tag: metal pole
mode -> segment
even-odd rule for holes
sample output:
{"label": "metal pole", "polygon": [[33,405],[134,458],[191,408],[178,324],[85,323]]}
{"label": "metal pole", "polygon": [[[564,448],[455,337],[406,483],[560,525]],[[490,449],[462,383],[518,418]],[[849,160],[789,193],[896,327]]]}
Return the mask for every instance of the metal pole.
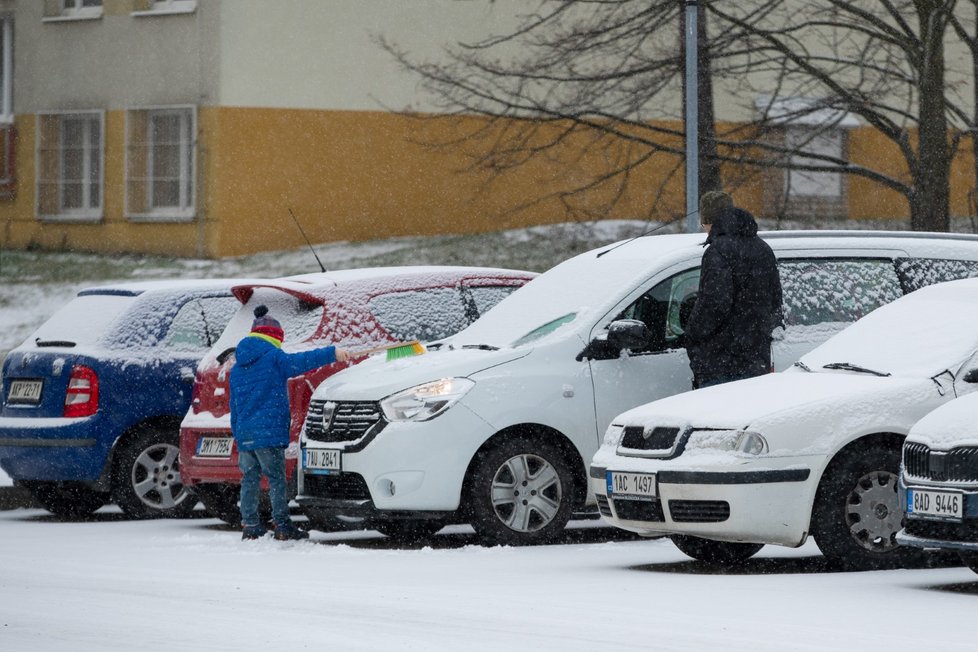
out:
{"label": "metal pole", "polygon": [[686,208],[687,220],[686,229],[688,233],[699,232],[698,201],[698,177],[699,169],[698,146],[698,107],[697,26],[698,0],[685,0],[686,61],[685,70],[685,106],[686,154]]}

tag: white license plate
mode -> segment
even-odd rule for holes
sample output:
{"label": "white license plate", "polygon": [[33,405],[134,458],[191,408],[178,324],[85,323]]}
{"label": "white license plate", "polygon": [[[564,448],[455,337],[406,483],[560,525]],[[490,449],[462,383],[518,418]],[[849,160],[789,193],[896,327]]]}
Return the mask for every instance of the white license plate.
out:
{"label": "white license plate", "polygon": [[26,403],[35,404],[39,402],[41,396],[43,385],[43,381],[39,380],[13,380],[10,385],[7,398],[7,403]]}
{"label": "white license plate", "polygon": [[618,499],[643,500],[653,500],[656,496],[655,475],[643,473],[628,473],[608,471],[606,476],[607,482],[607,494],[612,497]]}
{"label": "white license plate", "polygon": [[198,442],[196,457],[205,457],[230,458],[233,442],[233,438],[229,437],[202,437]]}
{"label": "white license plate", "polygon": [[952,492],[935,491],[910,488],[907,492],[907,514],[922,515],[958,520],[963,519],[963,494]]}
{"label": "white license plate", "polygon": [[332,473],[339,473],[341,470],[341,451],[332,449],[311,449],[307,448],[302,450],[302,459],[303,467],[307,472],[327,474]]}

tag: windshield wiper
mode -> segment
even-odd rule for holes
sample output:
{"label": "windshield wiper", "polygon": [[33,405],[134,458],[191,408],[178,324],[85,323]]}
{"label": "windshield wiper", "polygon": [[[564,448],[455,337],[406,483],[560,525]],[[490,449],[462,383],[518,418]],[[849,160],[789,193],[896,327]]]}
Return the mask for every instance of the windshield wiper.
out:
{"label": "windshield wiper", "polygon": [[793,363],[793,365],[802,369],[807,372],[812,372],[811,368],[803,362],[801,361],[797,361]]}
{"label": "windshield wiper", "polygon": [[476,349],[481,350],[492,351],[499,350],[499,347],[486,344],[467,344],[469,345],[464,345],[460,348],[467,349]]}
{"label": "windshield wiper", "polygon": [[838,363],[830,363],[822,366],[825,369],[837,369],[871,374],[876,376],[883,377],[891,376],[891,374],[887,372],[881,372],[845,362],[840,362]]}

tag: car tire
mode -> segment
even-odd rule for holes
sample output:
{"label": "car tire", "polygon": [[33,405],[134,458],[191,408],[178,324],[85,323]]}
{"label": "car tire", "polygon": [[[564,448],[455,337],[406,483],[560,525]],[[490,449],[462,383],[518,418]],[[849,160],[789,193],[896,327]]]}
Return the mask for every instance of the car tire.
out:
{"label": "car tire", "polygon": [[962,562],[966,567],[970,568],[973,572],[978,573],[978,553],[970,552],[960,552],[959,555]]}
{"label": "car tire", "polygon": [[671,539],[678,549],[686,555],[692,558],[706,563],[730,566],[743,563],[754,555],[762,548],[764,544],[715,541],[687,535],[672,535]]}
{"label": "car tire", "polygon": [[389,539],[399,543],[420,543],[428,540],[444,527],[445,523],[439,520],[417,519],[404,519],[402,520],[379,520],[370,522],[369,527],[379,532]]}
{"label": "car tire", "polygon": [[469,484],[470,492],[468,504],[471,524],[481,539],[490,544],[515,545],[537,544],[549,542],[562,532],[571,515],[574,484],[570,469],[561,451],[548,443],[535,439],[510,439],[479,453],[474,463]]}
{"label": "car tire", "polygon": [[812,518],[811,530],[819,548],[830,563],[844,570],[867,570],[896,567],[920,559],[922,552],[897,545],[895,537],[901,528],[903,513],[897,494],[897,486],[901,453],[899,448],[874,443],[864,449],[844,452],[830,463],[823,476],[816,494]]}
{"label": "car tire", "polygon": [[196,497],[182,483],[179,470],[178,434],[160,429],[142,429],[122,445],[114,461],[112,483],[112,498],[127,516],[137,519],[156,518],[180,518],[189,516],[197,502]]}
{"label": "car tire", "polygon": [[79,483],[65,482],[29,482],[26,487],[32,496],[43,508],[61,518],[72,519],[87,517],[109,502],[109,495]]}

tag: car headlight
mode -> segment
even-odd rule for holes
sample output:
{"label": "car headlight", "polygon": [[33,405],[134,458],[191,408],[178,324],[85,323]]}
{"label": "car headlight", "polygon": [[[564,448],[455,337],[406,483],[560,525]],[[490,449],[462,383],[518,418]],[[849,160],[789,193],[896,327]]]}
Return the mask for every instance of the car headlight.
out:
{"label": "car headlight", "polygon": [[416,386],[392,395],[379,403],[388,421],[423,421],[431,419],[445,411],[455,403],[475,385],[474,381],[464,378],[446,378]]}
{"label": "car headlight", "polygon": [[760,455],[768,452],[768,444],[765,438],[759,433],[751,431],[737,430],[698,430],[691,433],[685,447],[686,451],[702,450],[736,452],[752,455]]}

